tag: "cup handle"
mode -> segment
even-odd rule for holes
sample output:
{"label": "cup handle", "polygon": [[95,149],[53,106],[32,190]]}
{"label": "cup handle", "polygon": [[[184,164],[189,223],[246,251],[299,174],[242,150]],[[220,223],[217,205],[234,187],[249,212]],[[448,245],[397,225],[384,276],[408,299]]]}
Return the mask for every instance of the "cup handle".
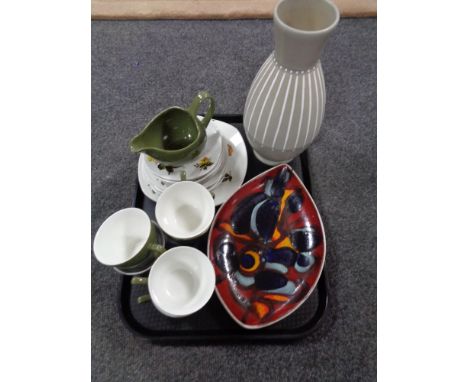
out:
{"label": "cup handle", "polygon": [[162,245],[155,243],[150,243],[148,247],[150,251],[152,251],[154,255],[156,258],[166,251],[166,250]]}
{"label": "cup handle", "polygon": [[131,285],[147,285],[148,281],[148,278],[146,277],[133,276],[131,280]]}
{"label": "cup handle", "polygon": [[193,100],[191,104],[187,110],[194,118],[197,118],[197,113],[199,108],[201,104],[204,100],[208,100],[209,104],[208,109],[203,119],[199,122],[202,127],[206,129],[210,120],[213,116],[215,108],[215,102],[213,98],[209,94],[207,91],[200,91],[197,95]]}
{"label": "cup handle", "polygon": [[140,296],[137,299],[137,303],[140,304],[146,303],[152,300],[151,299],[151,298],[149,294],[144,295]]}
{"label": "cup handle", "polygon": [[[148,278],[146,277],[133,276],[131,280],[131,285],[147,285],[148,281]],[[151,298],[149,294],[147,294],[145,295],[139,296],[137,299],[137,303],[140,304],[145,303],[151,301]]]}

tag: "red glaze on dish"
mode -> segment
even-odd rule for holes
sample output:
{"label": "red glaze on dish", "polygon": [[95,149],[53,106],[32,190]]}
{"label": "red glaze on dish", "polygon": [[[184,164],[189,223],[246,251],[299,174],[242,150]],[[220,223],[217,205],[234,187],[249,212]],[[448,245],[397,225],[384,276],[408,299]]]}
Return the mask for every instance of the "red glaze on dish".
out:
{"label": "red glaze on dish", "polygon": [[298,308],[312,292],[316,285],[323,268],[326,249],[323,225],[318,211],[308,191],[289,165],[280,165],[259,175],[242,186],[219,210],[210,231],[208,245],[208,255],[215,269],[217,282],[216,291],[223,305],[236,322],[248,329],[257,329],[268,326],[284,318]]}

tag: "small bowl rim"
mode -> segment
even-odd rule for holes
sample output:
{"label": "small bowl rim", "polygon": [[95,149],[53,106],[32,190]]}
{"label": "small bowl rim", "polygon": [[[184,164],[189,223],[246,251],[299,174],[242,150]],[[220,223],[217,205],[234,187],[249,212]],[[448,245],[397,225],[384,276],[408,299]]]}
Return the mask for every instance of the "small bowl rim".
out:
{"label": "small bowl rim", "polygon": [[[148,277],[148,289],[153,305],[164,315],[175,318],[188,316],[195,313],[204,307],[212,297],[216,286],[216,277],[214,268],[209,258],[201,251],[195,248],[187,246],[178,246],[170,249],[165,252],[160,256],[157,259],[151,267]],[[154,271],[163,260],[160,260],[170,256],[174,256],[174,252],[180,252],[189,250],[193,253],[189,256],[197,256],[197,261],[202,267],[206,269],[210,276],[210,284],[206,289],[206,293],[200,301],[192,310],[185,310],[180,309],[179,312],[175,312],[168,309],[161,305],[153,294],[153,290],[150,286],[151,281],[154,276]]]}
{"label": "small bowl rim", "polygon": [[[209,230],[212,224],[215,213],[215,203],[211,193],[202,185],[197,182],[191,181],[181,181],[176,183],[175,183],[167,188],[161,193],[155,206],[155,218],[161,230],[172,238],[182,240],[189,240],[201,236]],[[161,205],[174,189],[176,189],[187,186],[198,188],[199,192],[205,196],[206,200],[210,200],[209,210],[204,210],[204,213],[208,214],[207,223],[196,230],[190,233],[190,235],[184,235],[174,234],[169,227],[166,226],[161,218],[161,209]]]}

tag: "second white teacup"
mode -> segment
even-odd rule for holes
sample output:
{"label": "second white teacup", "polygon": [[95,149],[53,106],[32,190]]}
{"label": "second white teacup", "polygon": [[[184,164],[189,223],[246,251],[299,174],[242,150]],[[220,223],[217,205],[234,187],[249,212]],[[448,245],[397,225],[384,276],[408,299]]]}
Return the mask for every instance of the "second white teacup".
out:
{"label": "second white teacup", "polygon": [[147,285],[149,294],[140,296],[137,301],[141,303],[152,301],[154,306],[163,314],[170,317],[184,317],[194,313],[202,308],[208,302],[212,295],[215,287],[215,274],[213,266],[207,256],[200,251],[194,248],[185,246],[180,246],[169,249],[156,260],[151,269],[148,277],[133,277],[131,281],[132,285]]}
{"label": "second white teacup", "polygon": [[215,206],[214,199],[210,192],[203,186],[198,183],[190,181],[182,181],[172,185],[163,191],[159,198],[155,208],[155,215],[158,223],[162,230],[174,239],[183,240],[189,240],[200,236],[208,231],[215,213]]}

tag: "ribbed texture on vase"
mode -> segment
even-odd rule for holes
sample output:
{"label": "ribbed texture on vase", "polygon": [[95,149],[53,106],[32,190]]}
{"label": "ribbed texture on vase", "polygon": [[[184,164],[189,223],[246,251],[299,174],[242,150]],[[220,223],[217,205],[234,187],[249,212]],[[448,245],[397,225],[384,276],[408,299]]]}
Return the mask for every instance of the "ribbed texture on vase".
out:
{"label": "ribbed texture on vase", "polygon": [[289,161],[302,152],[315,138],[319,132],[324,115],[326,95],[323,73],[320,61],[311,69],[306,71],[294,71],[281,67],[276,61],[273,52],[264,63],[255,77],[248,94],[244,111],[244,125],[247,137],[254,150],[263,158],[273,162],[284,162]]}

